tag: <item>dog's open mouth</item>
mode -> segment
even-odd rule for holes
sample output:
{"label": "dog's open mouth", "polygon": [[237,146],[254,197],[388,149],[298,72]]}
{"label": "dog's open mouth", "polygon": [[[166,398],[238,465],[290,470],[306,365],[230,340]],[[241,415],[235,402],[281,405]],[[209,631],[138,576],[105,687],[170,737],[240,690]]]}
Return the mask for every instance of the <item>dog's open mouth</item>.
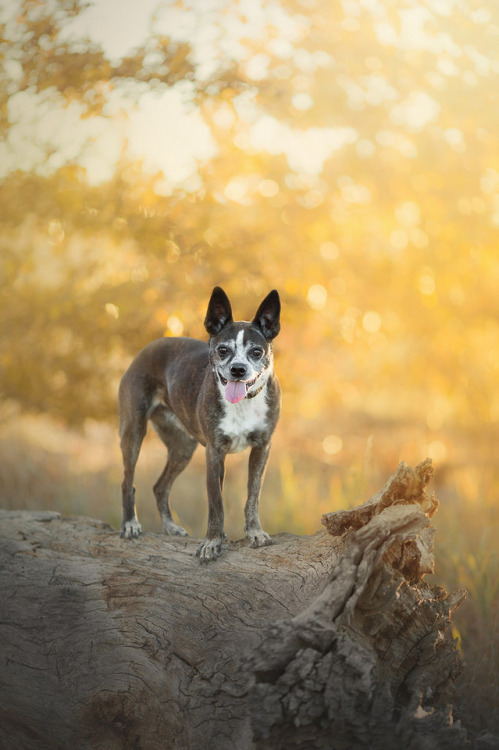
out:
{"label": "dog's open mouth", "polygon": [[236,380],[229,380],[225,378],[218,372],[222,384],[225,388],[225,398],[231,403],[235,404],[242,400],[246,395],[249,388],[256,382],[258,375],[248,381]]}

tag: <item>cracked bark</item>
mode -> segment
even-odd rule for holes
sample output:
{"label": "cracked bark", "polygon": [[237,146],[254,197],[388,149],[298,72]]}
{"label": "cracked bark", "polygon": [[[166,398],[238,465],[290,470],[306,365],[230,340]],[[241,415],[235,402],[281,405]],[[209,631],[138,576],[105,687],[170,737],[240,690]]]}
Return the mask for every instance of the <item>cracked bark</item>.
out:
{"label": "cracked bark", "polygon": [[402,464],[383,490],[357,509],[323,516],[326,529],[309,538],[278,534],[274,546],[252,550],[244,542],[230,543],[217,563],[202,566],[195,556],[197,541],[146,534],[138,541],[126,542],[107,525],[85,518],[64,518],[55,513],[2,511],[0,575],[0,744],[1,748],[109,750],[121,748],[223,749],[334,748],[447,748],[472,747],[459,723],[452,723],[451,688],[462,662],[449,633],[450,617],[465,593],[449,594],[423,580],[433,566],[431,516],[439,504],[426,491],[432,468],[428,461],[413,469]]}

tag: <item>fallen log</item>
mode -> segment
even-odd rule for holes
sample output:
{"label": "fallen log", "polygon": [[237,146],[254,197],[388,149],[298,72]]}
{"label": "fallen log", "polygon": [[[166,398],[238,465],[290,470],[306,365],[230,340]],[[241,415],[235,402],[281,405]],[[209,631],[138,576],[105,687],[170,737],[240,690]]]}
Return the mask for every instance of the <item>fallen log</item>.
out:
{"label": "fallen log", "polygon": [[95,750],[167,748],[267,749],[290,748],[472,748],[465,731],[452,717],[452,685],[461,668],[461,658],[449,632],[451,616],[465,594],[447,592],[424,581],[433,566],[431,516],[439,504],[426,491],[432,468],[428,460],[414,469],[401,465],[382,491],[356,510],[323,516],[325,530],[307,538],[281,533],[270,548],[250,549],[245,541],[227,543],[223,557],[208,565],[201,565],[195,555],[197,540],[148,534],[136,541],[123,541],[111,527],[94,520],[51,513],[1,510],[0,593],[0,746],[8,750],[45,748]]}

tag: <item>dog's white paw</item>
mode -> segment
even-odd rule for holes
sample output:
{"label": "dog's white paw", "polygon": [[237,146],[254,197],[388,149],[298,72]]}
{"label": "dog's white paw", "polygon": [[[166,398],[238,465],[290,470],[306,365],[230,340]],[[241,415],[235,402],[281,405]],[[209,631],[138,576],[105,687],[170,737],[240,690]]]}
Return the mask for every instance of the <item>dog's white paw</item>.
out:
{"label": "dog's white paw", "polygon": [[123,522],[120,533],[120,537],[127,539],[138,538],[142,532],[142,527],[138,520],[135,518],[131,520]]}
{"label": "dog's white paw", "polygon": [[165,534],[169,535],[185,537],[189,536],[185,529],[183,527],[168,519],[162,519],[162,527]]}
{"label": "dog's white paw", "polygon": [[250,547],[254,548],[271,545],[273,542],[271,536],[260,528],[258,529],[251,529],[246,532]]}
{"label": "dog's white paw", "polygon": [[200,557],[200,562],[208,562],[216,559],[221,555],[223,537],[217,537],[213,539],[204,539],[199,546],[196,552],[196,556]]}

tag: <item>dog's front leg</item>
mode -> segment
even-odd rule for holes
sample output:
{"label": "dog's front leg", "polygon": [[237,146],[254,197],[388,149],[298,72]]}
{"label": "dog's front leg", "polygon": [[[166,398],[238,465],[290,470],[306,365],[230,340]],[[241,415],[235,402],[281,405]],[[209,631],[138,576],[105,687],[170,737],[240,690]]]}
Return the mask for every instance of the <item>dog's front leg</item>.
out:
{"label": "dog's front leg", "polygon": [[251,547],[258,547],[272,544],[271,536],[262,529],[259,517],[259,503],[261,487],[270,451],[270,443],[259,446],[254,446],[251,450],[249,460],[248,487],[248,498],[245,507],[245,530]]}
{"label": "dog's front leg", "polygon": [[196,553],[201,562],[207,562],[220,556],[222,549],[222,543],[225,537],[224,532],[224,516],[222,492],[224,474],[225,452],[209,444],[206,449],[207,479],[208,505],[208,525],[206,537],[199,546]]}

